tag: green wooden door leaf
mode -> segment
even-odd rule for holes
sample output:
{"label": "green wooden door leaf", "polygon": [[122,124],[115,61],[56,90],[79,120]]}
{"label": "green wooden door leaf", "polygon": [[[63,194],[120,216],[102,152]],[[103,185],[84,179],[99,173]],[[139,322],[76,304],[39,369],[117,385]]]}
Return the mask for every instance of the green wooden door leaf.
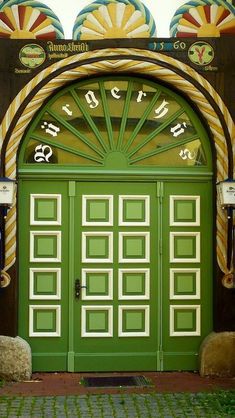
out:
{"label": "green wooden door leaf", "polygon": [[[158,303],[157,288],[157,281],[158,255],[156,251],[159,237],[157,231],[157,211],[156,184],[116,183],[84,183],[78,182],[76,187],[75,208],[76,214],[74,252],[75,276],[81,278],[81,296],[74,301],[74,370],[78,371],[121,370],[141,370],[142,366],[149,370],[157,368],[158,346],[158,338],[156,322],[156,315]],[[150,211],[156,214],[150,221]]]}

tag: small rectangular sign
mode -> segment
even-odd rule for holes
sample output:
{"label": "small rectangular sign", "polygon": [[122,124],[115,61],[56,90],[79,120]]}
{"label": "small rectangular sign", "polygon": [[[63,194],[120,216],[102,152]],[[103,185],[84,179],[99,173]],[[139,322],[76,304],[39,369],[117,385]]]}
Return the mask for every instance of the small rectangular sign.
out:
{"label": "small rectangular sign", "polygon": [[235,207],[235,181],[230,181],[228,182],[221,182],[218,186],[218,192],[220,200],[222,205],[234,205]]}
{"label": "small rectangular sign", "polygon": [[12,205],[13,196],[14,188],[14,182],[8,181],[4,182],[0,182],[0,204],[5,205]]}

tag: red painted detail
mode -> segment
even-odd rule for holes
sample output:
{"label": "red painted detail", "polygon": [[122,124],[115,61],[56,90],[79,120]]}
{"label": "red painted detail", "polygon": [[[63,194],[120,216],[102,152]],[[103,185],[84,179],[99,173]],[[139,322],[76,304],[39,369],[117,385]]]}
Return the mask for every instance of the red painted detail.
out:
{"label": "red painted detail", "polygon": [[220,31],[221,34],[235,34],[235,27],[231,28],[227,28]]}
{"label": "red painted detail", "polygon": [[193,33],[185,32],[178,32],[177,35],[177,37],[184,38],[189,37],[193,37],[197,38],[197,34]]}
{"label": "red painted detail", "polygon": [[10,29],[14,31],[15,29],[15,27],[14,27],[9,19],[4,12],[0,12],[0,20],[2,20],[9,28]]}
{"label": "red painted detail", "polygon": [[47,19],[47,16],[45,14],[41,13],[40,14],[35,21],[30,29],[30,31],[32,31],[38,27],[41,23]]}
{"label": "red painted detail", "polygon": [[217,27],[219,24],[220,23],[230,14],[230,11],[226,9],[225,9],[217,23]]}
{"label": "red painted detail", "polygon": [[203,63],[203,56],[205,51],[205,47],[202,47],[200,51],[200,49],[196,47],[195,49],[198,55],[199,61],[202,65]]}
{"label": "red painted detail", "polygon": [[10,38],[11,34],[10,33],[8,34],[4,33],[0,31],[0,38]]}
{"label": "red painted detail", "polygon": [[204,7],[204,11],[206,19],[208,23],[211,23],[211,16],[210,12],[211,10],[211,6],[209,5],[205,5]]}
{"label": "red painted detail", "polygon": [[52,31],[54,32],[49,32],[44,34],[36,35],[36,39],[48,39],[52,40],[56,39],[56,32]]}
{"label": "red painted detail", "polygon": [[184,13],[182,17],[197,27],[200,27],[201,25],[200,23],[196,21],[190,13],[186,12],[187,13]]}
{"label": "red painted detail", "polygon": [[19,19],[20,29],[23,29],[24,27],[24,22],[26,10],[26,7],[24,6],[18,6],[18,13]]}

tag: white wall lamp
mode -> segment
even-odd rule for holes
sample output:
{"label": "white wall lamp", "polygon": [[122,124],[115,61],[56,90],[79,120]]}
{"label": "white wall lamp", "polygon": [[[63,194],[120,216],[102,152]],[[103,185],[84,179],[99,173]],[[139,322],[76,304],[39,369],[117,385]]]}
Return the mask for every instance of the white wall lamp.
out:
{"label": "white wall lamp", "polygon": [[3,235],[2,231],[4,226],[4,222],[3,219],[5,219],[7,215],[7,211],[12,207],[14,201],[16,184],[15,180],[5,177],[0,177],[0,210],[1,216],[0,223],[1,221],[0,238],[0,288],[4,288],[9,285],[11,280],[9,274],[3,270]]}
{"label": "white wall lamp", "polygon": [[223,276],[222,281],[223,286],[229,289],[235,289],[235,226],[233,218],[233,212],[235,209],[235,179],[228,179],[217,184],[217,190],[219,198],[220,203],[222,208],[223,209],[227,210],[228,228],[227,254],[227,268],[231,271]]}
{"label": "white wall lamp", "polygon": [[14,200],[15,189],[16,181],[6,177],[0,177],[0,206],[2,206],[9,209],[13,204]]}
{"label": "white wall lamp", "polygon": [[227,179],[227,180],[217,183],[217,189],[220,202],[223,209],[229,209],[227,208],[235,209],[235,180],[231,179]]}

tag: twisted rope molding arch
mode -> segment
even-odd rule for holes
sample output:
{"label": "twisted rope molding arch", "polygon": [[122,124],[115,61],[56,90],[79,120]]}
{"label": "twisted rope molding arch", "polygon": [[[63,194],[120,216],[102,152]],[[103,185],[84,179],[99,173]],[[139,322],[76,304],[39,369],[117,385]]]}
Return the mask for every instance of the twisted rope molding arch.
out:
{"label": "twisted rope molding arch", "polygon": [[[119,73],[128,72],[146,75],[174,86],[188,96],[196,105],[208,123],[214,141],[217,158],[217,180],[220,181],[228,177],[228,147],[225,139],[226,135],[224,126],[227,127],[232,147],[235,143],[235,126],[227,108],[218,94],[210,84],[194,70],[185,64],[173,58],[149,51],[123,48],[93,51],[70,57],[53,64],[42,71],[31,80],[18,94],[9,107],[0,127],[0,148],[6,146],[5,161],[5,175],[13,179],[16,179],[16,155],[25,130],[36,112],[47,98],[57,89],[73,81],[97,74],[114,72]],[[16,254],[16,203],[7,215],[5,231],[5,271],[9,269],[15,262]],[[216,233],[217,239],[217,259],[220,269],[226,274],[230,272],[227,266],[226,253],[227,247],[226,217],[217,202],[217,217],[216,221],[217,229]],[[221,122],[214,107],[217,107],[223,116],[225,124]],[[16,124],[15,122],[20,106],[22,110]],[[211,100],[206,99],[209,94]],[[211,101],[216,105],[213,107]]]}

